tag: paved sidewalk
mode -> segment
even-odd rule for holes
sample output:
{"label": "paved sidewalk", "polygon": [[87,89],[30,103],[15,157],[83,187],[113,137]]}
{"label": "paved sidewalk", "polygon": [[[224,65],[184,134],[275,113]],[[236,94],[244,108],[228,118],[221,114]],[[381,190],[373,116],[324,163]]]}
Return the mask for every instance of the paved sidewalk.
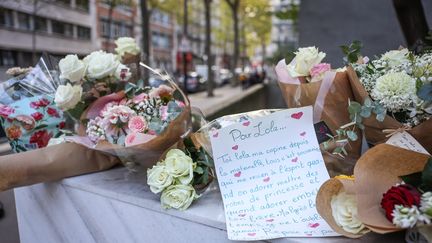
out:
{"label": "paved sidewalk", "polygon": [[241,86],[233,87],[228,85],[218,88],[214,90],[214,97],[207,97],[207,92],[200,92],[195,94],[191,94],[188,96],[190,100],[192,106],[199,108],[207,118],[213,115],[217,112],[241,100],[246,97],[255,93],[264,88],[264,84],[257,84],[252,86],[245,90],[242,89]]}

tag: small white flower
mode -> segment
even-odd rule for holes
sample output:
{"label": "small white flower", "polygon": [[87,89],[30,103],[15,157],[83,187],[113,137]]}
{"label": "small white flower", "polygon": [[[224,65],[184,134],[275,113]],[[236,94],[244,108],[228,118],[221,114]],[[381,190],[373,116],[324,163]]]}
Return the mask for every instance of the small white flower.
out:
{"label": "small white flower", "polygon": [[81,99],[82,93],[82,88],[80,85],[76,85],[72,86],[69,82],[65,85],[60,85],[57,89],[54,100],[57,106],[58,107],[64,111],[74,108],[78,103]]}
{"label": "small white flower", "polygon": [[147,183],[150,187],[150,189],[153,193],[157,193],[162,192],[162,191],[173,183],[173,178],[167,171],[165,166],[160,164],[154,166],[150,169],[147,170]]}
{"label": "small white flower", "polygon": [[69,80],[70,82],[74,83],[78,82],[84,77],[86,70],[86,66],[83,61],[79,60],[78,56],[76,55],[67,55],[67,56],[60,60],[59,64],[60,74],[60,78]]}
{"label": "small white flower", "polygon": [[192,186],[188,185],[184,185],[178,184],[180,185],[174,185],[170,186],[163,191],[161,195],[161,201],[162,207],[167,209],[172,208],[180,210],[186,210],[192,203],[195,199],[199,198],[195,190]]}
{"label": "small white flower", "polygon": [[331,202],[332,214],[335,221],[344,230],[353,234],[363,234],[369,231],[361,221],[357,217],[357,203],[355,195],[351,195],[344,192],[340,192],[332,198]]}
{"label": "small white flower", "polygon": [[103,51],[95,51],[90,54],[84,58],[84,63],[88,64],[87,71],[87,77],[94,79],[101,79],[110,76],[114,75],[117,68],[120,63],[117,59],[115,55],[111,53],[107,53]]}
{"label": "small white flower", "polygon": [[167,153],[164,163],[165,161],[166,168],[169,174],[175,178],[178,179],[181,184],[186,185],[190,183],[193,179],[193,171],[196,164],[191,161],[193,160],[182,151],[178,149],[172,149]]}
{"label": "small white flower", "polygon": [[396,205],[394,209],[392,214],[393,218],[393,224],[394,224],[399,227],[404,228],[411,228],[415,226],[419,220],[420,216],[421,218],[421,214],[420,212],[416,206],[406,207],[402,205]]}
{"label": "small white flower", "polygon": [[373,99],[378,101],[387,109],[391,111],[396,112],[401,110],[405,110],[412,106],[416,101],[416,81],[410,76],[403,72],[399,72],[395,73],[389,73],[384,75],[380,77],[376,80],[376,85],[372,91],[371,95]]}
{"label": "small white flower", "polygon": [[422,193],[421,201],[420,206],[421,204],[420,210],[425,214],[431,219],[432,219],[432,191],[431,193],[430,191],[423,194]]}
{"label": "small white flower", "polygon": [[117,44],[117,48],[115,48],[115,51],[121,56],[122,56],[126,53],[133,54],[131,55],[136,55],[140,53],[140,49],[136,43],[135,39],[130,37],[119,37],[115,42],[116,46]]}
{"label": "small white flower", "polygon": [[61,135],[60,137],[56,138],[51,138],[49,141],[47,146],[49,147],[50,146],[56,145],[64,143],[66,143],[65,135]]}
{"label": "small white flower", "polygon": [[321,52],[319,52],[318,48],[314,47],[309,47],[305,48],[299,48],[297,52],[295,52],[296,55],[295,60],[295,64],[293,65],[287,65],[288,71],[291,77],[295,77],[308,76],[310,75],[310,71],[312,67],[318,64],[323,60],[326,55],[325,53]]}

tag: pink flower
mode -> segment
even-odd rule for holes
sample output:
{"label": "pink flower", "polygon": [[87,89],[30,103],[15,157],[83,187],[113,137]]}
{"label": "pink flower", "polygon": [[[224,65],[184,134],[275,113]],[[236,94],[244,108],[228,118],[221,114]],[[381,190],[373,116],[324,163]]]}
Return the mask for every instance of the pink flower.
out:
{"label": "pink flower", "polygon": [[103,123],[107,124],[120,125],[128,123],[130,118],[134,116],[135,116],[135,111],[134,111],[130,108],[127,106],[120,105],[116,105],[109,108],[102,114],[103,118]]}
{"label": "pink flower", "polygon": [[6,105],[0,104],[0,116],[4,118],[6,118],[10,115],[16,111],[12,108]]}
{"label": "pink flower", "polygon": [[147,128],[147,123],[145,119],[143,117],[139,116],[135,116],[129,119],[128,127],[131,131],[135,133],[139,133],[144,132]]}
{"label": "pink flower", "polygon": [[151,140],[157,136],[147,134],[139,133],[131,133],[127,135],[125,139],[125,145],[126,147],[136,145],[145,143]]}
{"label": "pink flower", "polygon": [[330,64],[326,63],[320,63],[313,66],[310,71],[310,74],[312,78],[311,82],[314,82],[322,80],[323,77],[326,72],[331,70],[331,68]]}
{"label": "pink flower", "polygon": [[177,105],[181,108],[184,108],[186,106],[184,102],[176,100]]}
{"label": "pink flower", "polygon": [[161,106],[160,109],[161,119],[163,120],[167,120],[168,116],[168,106]]}
{"label": "pink flower", "polygon": [[146,99],[148,99],[148,95],[146,93],[143,93],[139,94],[140,95],[134,97],[133,100],[134,103],[137,104],[138,104]]}
{"label": "pink flower", "polygon": [[155,98],[159,97],[162,98],[166,97],[170,97],[174,91],[174,89],[166,85],[160,85],[159,87],[152,90],[149,94],[149,95],[151,98]]}

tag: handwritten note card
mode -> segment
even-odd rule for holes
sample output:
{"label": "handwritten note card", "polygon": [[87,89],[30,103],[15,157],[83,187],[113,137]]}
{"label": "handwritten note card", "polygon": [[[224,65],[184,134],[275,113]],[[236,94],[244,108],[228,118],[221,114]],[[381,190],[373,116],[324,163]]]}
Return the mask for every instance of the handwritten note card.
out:
{"label": "handwritten note card", "polygon": [[329,178],[319,147],[313,125],[311,106],[295,109],[283,110],[264,117],[243,121],[215,131],[211,135],[212,146],[218,180],[224,204],[228,236],[232,240],[251,240],[268,239],[284,237],[319,237],[336,235],[316,211],[315,202],[316,196],[320,186]]}
{"label": "handwritten note card", "polygon": [[429,154],[425,148],[411,135],[407,132],[403,131],[405,132],[400,132],[395,134],[388,139],[386,143],[395,146],[425,154]]}

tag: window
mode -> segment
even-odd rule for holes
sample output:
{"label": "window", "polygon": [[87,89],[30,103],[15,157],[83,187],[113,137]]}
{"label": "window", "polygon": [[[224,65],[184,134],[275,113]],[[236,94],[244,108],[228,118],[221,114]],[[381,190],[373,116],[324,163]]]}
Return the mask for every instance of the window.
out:
{"label": "window", "polygon": [[88,11],[89,11],[89,0],[76,0],[76,7],[83,10]]}
{"label": "window", "polygon": [[57,0],[57,2],[67,6],[70,6],[71,4],[71,0]]}
{"label": "window", "polygon": [[73,26],[70,24],[65,23],[53,20],[52,21],[52,32],[56,34],[62,35],[68,37],[72,37],[73,35]]}
{"label": "window", "polygon": [[117,37],[122,37],[126,36],[127,37],[131,37],[132,35],[132,26],[124,25],[121,26],[120,36]]}
{"label": "window", "polygon": [[77,30],[78,38],[81,39],[86,40],[90,40],[91,38],[91,29],[87,27],[79,26],[77,26]]}
{"label": "window", "polygon": [[18,15],[18,25],[20,29],[26,30],[30,30],[30,15],[28,14],[19,12]]}
{"label": "window", "polygon": [[3,50],[0,50],[0,66],[4,66],[9,67],[17,66],[17,63],[16,52]]}
{"label": "window", "polygon": [[34,21],[35,30],[39,32],[47,32],[47,19],[40,17],[36,17]]}
{"label": "window", "polygon": [[100,20],[101,28],[101,36],[106,38],[107,37],[109,36],[109,28],[110,30],[109,24],[107,20],[102,20],[104,19]]}
{"label": "window", "polygon": [[13,20],[12,11],[8,9],[0,8],[0,26],[9,27],[13,27]]}

